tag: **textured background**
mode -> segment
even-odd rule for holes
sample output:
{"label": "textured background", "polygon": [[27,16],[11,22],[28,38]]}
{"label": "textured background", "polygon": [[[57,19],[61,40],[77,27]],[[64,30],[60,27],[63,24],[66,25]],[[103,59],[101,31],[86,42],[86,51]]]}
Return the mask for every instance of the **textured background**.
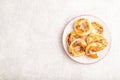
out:
{"label": "textured background", "polygon": [[[120,35],[119,37],[120,31],[120,9],[119,11],[120,5],[120,0],[0,0],[0,80],[120,80]],[[110,51],[108,55],[101,61],[95,64],[89,65],[84,65],[76,63],[69,59],[66,55],[61,45],[61,34],[63,30],[65,24],[74,17],[75,17],[81,14],[91,14],[100,17],[109,26],[112,36],[112,46]]]}

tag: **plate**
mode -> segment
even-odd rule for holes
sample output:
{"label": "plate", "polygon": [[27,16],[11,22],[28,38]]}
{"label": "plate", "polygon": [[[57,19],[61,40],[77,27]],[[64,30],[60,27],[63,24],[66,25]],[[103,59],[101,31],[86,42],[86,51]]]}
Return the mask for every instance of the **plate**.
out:
{"label": "plate", "polygon": [[[111,46],[111,35],[109,30],[106,24],[99,18],[95,16],[91,15],[81,15],[79,16],[74,18],[70,21],[68,23],[65,27],[62,35],[62,41],[63,47],[66,53],[69,57],[70,58],[76,62],[83,64],[91,64],[95,63],[99,61],[105,57],[109,51]],[[74,30],[73,27],[74,22],[79,19],[81,18],[85,18],[89,20],[90,22],[95,21],[102,25],[104,30],[103,35],[107,40],[107,44],[108,43],[106,48],[104,50],[97,52],[97,53],[99,57],[95,59],[90,58],[85,55],[78,57],[74,57],[69,54],[68,48],[66,43],[66,39],[69,33]]]}

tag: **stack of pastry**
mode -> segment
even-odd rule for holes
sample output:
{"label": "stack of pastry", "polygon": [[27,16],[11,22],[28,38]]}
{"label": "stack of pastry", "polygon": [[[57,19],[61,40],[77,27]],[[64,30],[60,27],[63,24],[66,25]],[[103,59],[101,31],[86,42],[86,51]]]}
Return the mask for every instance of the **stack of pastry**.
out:
{"label": "stack of pastry", "polygon": [[98,52],[102,50],[107,46],[107,42],[104,36],[103,35],[104,31],[103,26],[98,23],[99,22],[93,21],[95,22],[90,22],[88,19],[82,18],[77,20],[74,23],[73,27],[73,31],[69,33],[66,39],[66,43],[68,48],[68,50],[71,56],[78,57],[83,56],[81,55],[85,55],[89,57],[94,59],[99,57]]}

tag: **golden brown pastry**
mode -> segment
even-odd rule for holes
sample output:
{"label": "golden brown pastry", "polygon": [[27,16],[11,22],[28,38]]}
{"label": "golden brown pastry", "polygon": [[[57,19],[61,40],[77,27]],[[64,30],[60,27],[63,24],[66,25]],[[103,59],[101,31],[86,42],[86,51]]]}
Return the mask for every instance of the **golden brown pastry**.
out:
{"label": "golden brown pastry", "polygon": [[74,31],[77,33],[75,34],[82,35],[86,35],[90,33],[92,29],[91,23],[87,20],[88,19],[83,18],[81,19],[80,19],[76,21],[75,20],[74,27]]}

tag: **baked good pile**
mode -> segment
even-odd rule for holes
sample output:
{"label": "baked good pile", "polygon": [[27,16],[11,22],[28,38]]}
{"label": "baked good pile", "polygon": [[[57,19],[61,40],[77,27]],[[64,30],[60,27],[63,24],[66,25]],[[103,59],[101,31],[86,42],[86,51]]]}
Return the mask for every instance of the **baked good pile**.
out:
{"label": "baked good pile", "polygon": [[66,39],[66,43],[68,48],[68,50],[71,56],[77,57],[81,57],[79,56],[85,55],[91,58],[95,59],[99,57],[98,52],[104,49],[105,49],[105,48],[107,45],[107,41],[105,37],[103,36],[104,30],[102,25],[95,21],[91,22],[88,19],[83,18],[76,20],[74,23],[73,27],[73,31],[69,33]]}

